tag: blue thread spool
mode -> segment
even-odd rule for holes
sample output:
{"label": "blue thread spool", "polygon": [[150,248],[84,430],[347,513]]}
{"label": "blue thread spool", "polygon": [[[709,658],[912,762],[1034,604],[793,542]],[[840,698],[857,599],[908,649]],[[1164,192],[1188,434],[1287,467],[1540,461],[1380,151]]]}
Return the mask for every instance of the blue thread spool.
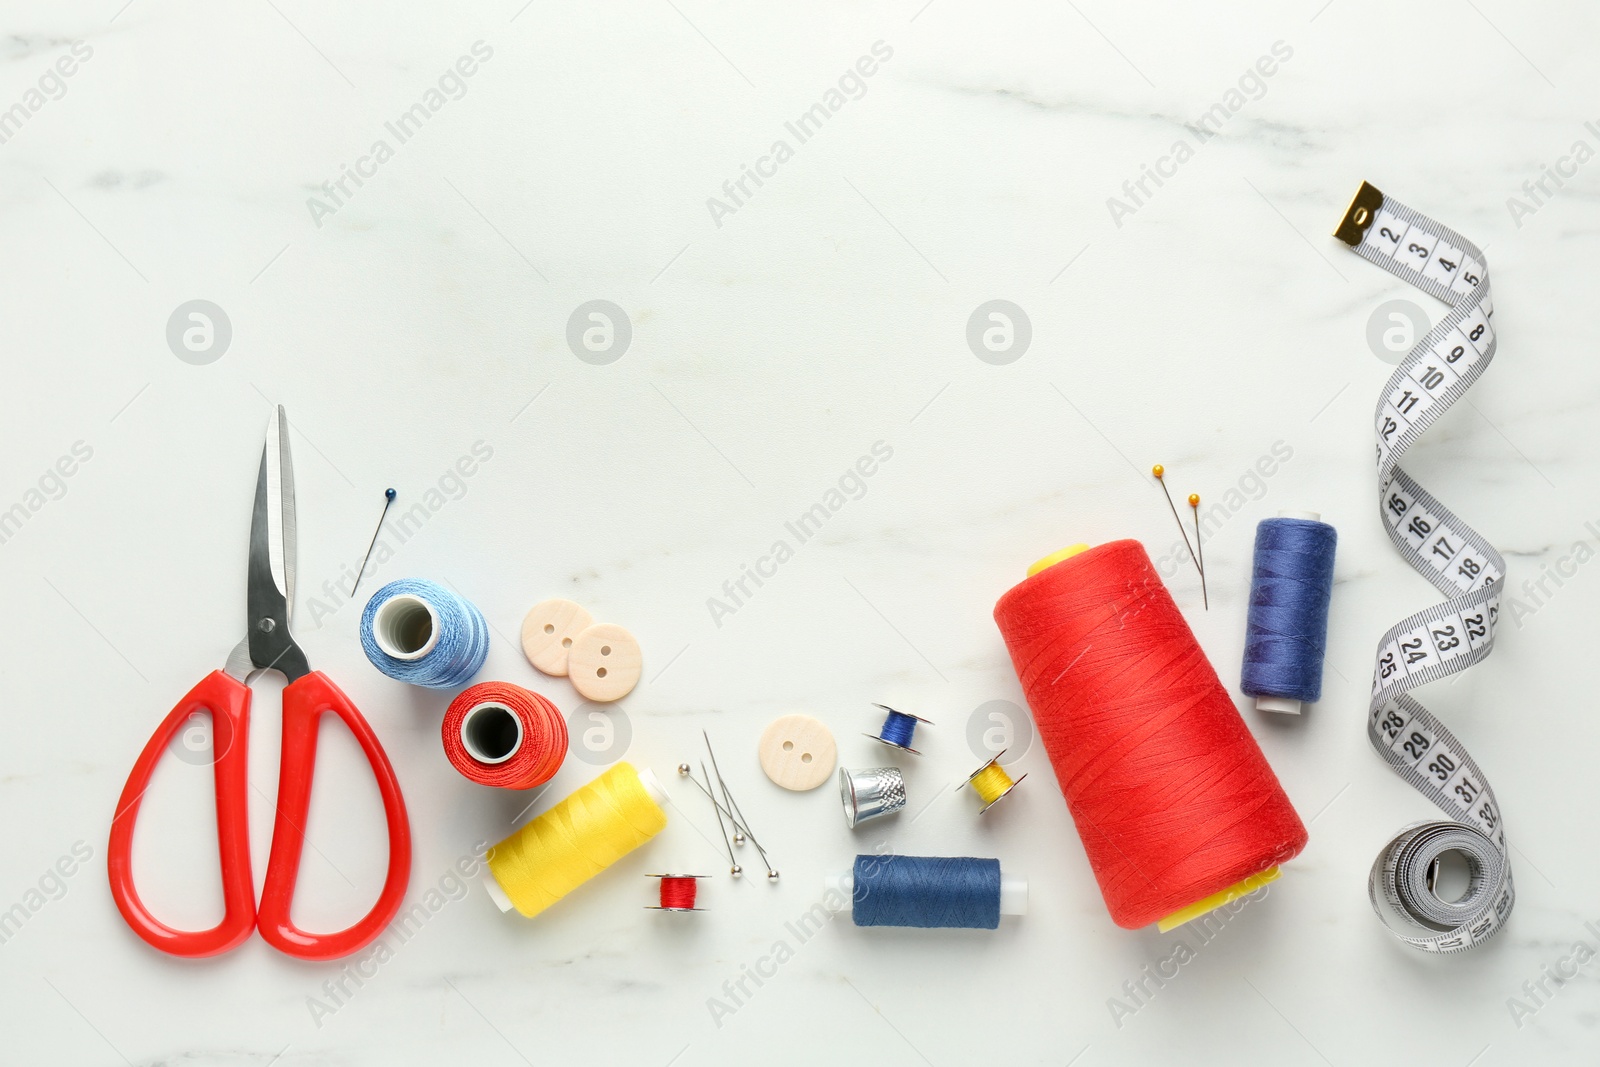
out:
{"label": "blue thread spool", "polygon": [[383,586],[370,598],[363,613],[360,630],[362,645],[369,661],[385,675],[400,681],[436,689],[456,688],[465,684],[481,669],[489,649],[488,625],[477,607],[444,586],[422,579],[400,579]]}
{"label": "blue thread spool", "polygon": [[1241,686],[1243,692],[1255,696],[1257,709],[1299,715],[1302,702],[1316,702],[1320,697],[1337,535],[1334,527],[1321,521],[1316,512],[1280,512],[1280,518],[1262,520],[1257,529]]}
{"label": "blue thread spool", "polygon": [[996,929],[1001,915],[1025,915],[1027,904],[1027,878],[1002,874],[998,860],[967,857],[922,857],[887,855],[857,855],[852,873],[835,875],[825,881],[825,898],[836,911],[850,906],[854,925],[935,928]]}
{"label": "blue thread spool", "polygon": [[932,725],[931,721],[918,716],[900,712],[881,704],[874,704],[887,713],[885,722],[878,735],[863,734],[890,747],[920,755],[911,745],[917,722]]}

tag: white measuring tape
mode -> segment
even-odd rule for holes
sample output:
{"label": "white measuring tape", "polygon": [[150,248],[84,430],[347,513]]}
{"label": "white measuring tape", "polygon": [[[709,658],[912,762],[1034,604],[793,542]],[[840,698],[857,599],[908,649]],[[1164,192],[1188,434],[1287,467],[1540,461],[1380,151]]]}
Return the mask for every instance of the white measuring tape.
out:
{"label": "white measuring tape", "polygon": [[[1370,708],[1368,739],[1394,770],[1451,818],[1408,825],[1382,850],[1371,871],[1368,890],[1375,910],[1393,933],[1416,948],[1441,953],[1463,951],[1495,935],[1511,911],[1514,895],[1500,810],[1489,783],[1463,746],[1408,690],[1463,670],[1486,657],[1492,649],[1505,570],[1503,558],[1483,538],[1420,487],[1397,464],[1409,447],[1470,388],[1492,360],[1496,346],[1488,272],[1482,252],[1465,238],[1363,183],[1334,234],[1361,256],[1448,304],[1452,310],[1404,358],[1386,385],[1375,413],[1380,514],[1399,553],[1449,599],[1392,626],[1379,642]],[[1465,857],[1470,875],[1462,898],[1447,902],[1433,891],[1441,856],[1454,850]]]}

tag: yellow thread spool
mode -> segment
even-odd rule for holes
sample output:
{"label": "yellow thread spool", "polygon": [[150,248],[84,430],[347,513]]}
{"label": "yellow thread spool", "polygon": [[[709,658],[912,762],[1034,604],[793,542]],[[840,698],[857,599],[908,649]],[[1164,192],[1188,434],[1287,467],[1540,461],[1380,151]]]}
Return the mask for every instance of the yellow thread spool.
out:
{"label": "yellow thread spool", "polygon": [[487,855],[488,868],[507,901],[527,918],[536,915],[655,835],[666,826],[666,815],[656,798],[664,795],[647,771],[645,779],[629,764],[622,761],[493,847]]}
{"label": "yellow thread spool", "polygon": [[998,761],[1005,753],[1004,749],[976,771],[972,773],[967,780],[985,804],[978,814],[982,814],[1007,795],[1027,777],[1026,773],[1020,778],[1013,781]]}
{"label": "yellow thread spool", "polygon": [[[1163,933],[1209,913],[1239,898],[1247,895],[1278,878],[1281,870],[1274,865],[1165,917],[1158,921],[1158,930]],[[1030,578],[1050,566],[1071,558],[1089,549],[1089,544],[1076,543],[1039,559],[1028,568],[1027,574]],[[1159,479],[1163,472],[1159,466],[1151,472]],[[973,779],[988,770],[987,766],[974,774]],[[997,761],[991,761],[991,765],[998,767]]]}

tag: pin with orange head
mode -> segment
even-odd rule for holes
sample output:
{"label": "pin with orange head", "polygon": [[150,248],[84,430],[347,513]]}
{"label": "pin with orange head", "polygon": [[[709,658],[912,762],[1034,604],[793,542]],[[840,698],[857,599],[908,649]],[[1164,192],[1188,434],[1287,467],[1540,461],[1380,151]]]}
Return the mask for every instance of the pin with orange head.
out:
{"label": "pin with orange head", "polygon": [[1183,525],[1164,481],[1165,467],[1159,463],[1152,467],[1151,472],[1160,485],[1184,540],[1185,545],[1189,550],[1192,559],[1196,561],[1198,571],[1202,580],[1203,599],[1208,610],[1208,598],[1206,594],[1203,562],[1197,551],[1197,547],[1200,535],[1198,523],[1198,511],[1199,495],[1190,494],[1189,502],[1195,513],[1196,543],[1191,544],[1187,535],[1187,530]]}

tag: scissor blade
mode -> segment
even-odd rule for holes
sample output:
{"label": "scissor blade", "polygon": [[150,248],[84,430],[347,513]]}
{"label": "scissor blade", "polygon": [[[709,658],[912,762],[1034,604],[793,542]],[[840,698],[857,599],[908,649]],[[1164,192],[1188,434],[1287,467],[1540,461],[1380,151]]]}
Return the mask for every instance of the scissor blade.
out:
{"label": "scissor blade", "polygon": [[294,578],[295,522],[292,469],[288,449],[286,417],[281,406],[276,409],[269,424],[259,469],[253,510],[247,585],[247,638],[250,658],[257,669],[278,669],[292,681],[309,670],[291,635],[290,626]]}
{"label": "scissor blade", "polygon": [[295,491],[286,415],[282,406],[277,406],[269,422],[264,450],[262,475],[266,483],[269,560],[273,578],[284,596],[291,619],[295,601],[296,556],[297,552]]}

